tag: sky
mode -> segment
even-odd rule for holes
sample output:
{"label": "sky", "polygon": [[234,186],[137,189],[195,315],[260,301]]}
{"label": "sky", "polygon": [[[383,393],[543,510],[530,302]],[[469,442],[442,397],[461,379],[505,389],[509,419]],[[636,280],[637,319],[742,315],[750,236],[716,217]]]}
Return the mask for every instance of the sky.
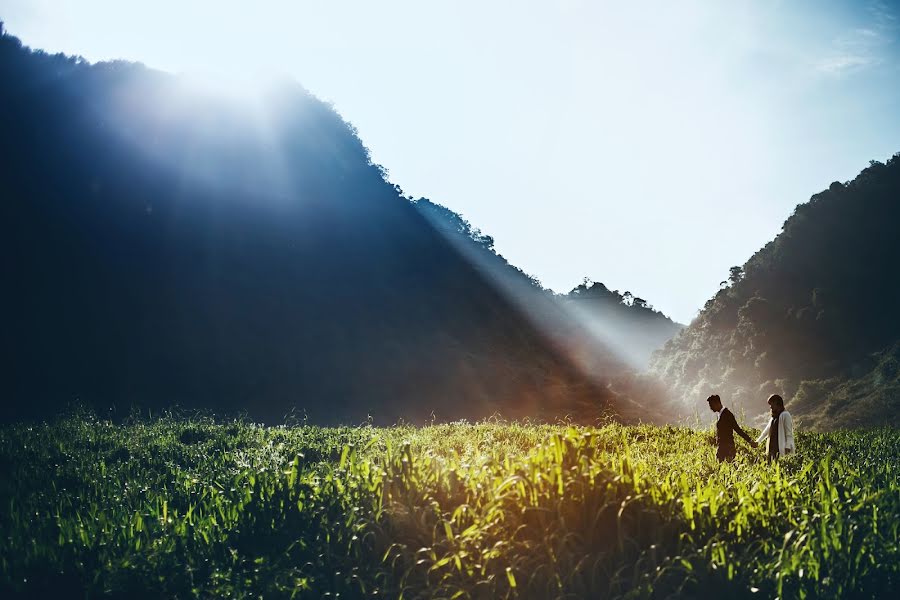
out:
{"label": "sky", "polygon": [[795,206],[835,181],[849,181],[872,160],[885,160],[900,150],[900,7],[897,2],[858,0],[558,1],[177,0],[0,0],[0,17],[8,31],[33,48],[80,55],[91,61],[127,59],[175,73],[207,74],[245,88],[272,74],[288,75],[334,106],[355,127],[374,157],[407,194],[444,204],[495,238],[497,251],[556,291],[569,291],[586,277],[640,297],[680,322],[688,323],[727,276],[729,267],[742,264],[777,233]]}

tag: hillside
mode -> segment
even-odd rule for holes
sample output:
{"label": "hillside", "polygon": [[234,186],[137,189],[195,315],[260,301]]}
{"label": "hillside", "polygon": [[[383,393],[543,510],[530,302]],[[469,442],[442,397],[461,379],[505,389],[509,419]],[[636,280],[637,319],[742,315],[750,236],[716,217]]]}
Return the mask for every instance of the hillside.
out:
{"label": "hillside", "polygon": [[716,392],[751,415],[766,411],[765,400],[770,393],[783,393],[791,411],[802,417],[805,426],[820,428],[882,424],[900,425],[900,384],[897,351],[900,333],[900,155],[896,155],[885,164],[873,162],[851,182],[836,182],[798,207],[784,225],[781,233],[740,267],[733,268],[729,284],[708,301],[696,319],[655,356],[651,371],[672,387],[675,397],[689,411],[711,393]]}
{"label": "hillside", "polygon": [[582,336],[591,338],[611,347],[620,349],[624,359],[633,369],[643,371],[648,367],[653,352],[661,348],[682,329],[683,325],[675,322],[652,306],[647,301],[628,292],[621,293],[617,290],[609,290],[603,283],[586,280],[560,299],[583,328]]}
{"label": "hillside", "polygon": [[[553,419],[566,415],[589,420],[615,410],[601,370],[585,375],[496,283],[481,271],[386,180],[353,129],[332,109],[295,84],[285,82],[267,89],[254,103],[218,97],[182,79],[125,62],[89,64],[81,59],[30,51],[12,36],[0,37],[0,170],[4,293],[0,305],[8,321],[2,340],[4,419],[47,416],[74,400],[123,417],[132,405],[154,410],[175,405],[278,421],[289,411],[317,422],[477,419],[494,414]],[[619,364],[611,351],[605,364]]]}
{"label": "hillside", "polygon": [[587,279],[566,294],[558,294],[543,287],[540,281],[510,263],[494,249],[494,238],[475,228],[460,215],[425,198],[420,198],[414,202],[420,212],[481,272],[501,289],[534,323],[587,372],[611,375],[629,374],[645,370],[654,351],[659,349],[683,327],[649,305],[647,301],[628,292],[622,293]]}

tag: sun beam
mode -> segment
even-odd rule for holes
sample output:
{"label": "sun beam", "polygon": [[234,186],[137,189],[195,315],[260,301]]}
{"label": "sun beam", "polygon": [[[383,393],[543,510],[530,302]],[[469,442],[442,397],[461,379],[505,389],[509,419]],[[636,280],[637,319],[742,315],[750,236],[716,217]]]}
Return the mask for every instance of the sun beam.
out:
{"label": "sun beam", "polygon": [[254,69],[250,70],[234,69],[236,70],[204,70],[184,71],[180,75],[187,92],[206,96],[210,96],[223,100],[246,105],[252,107],[260,103],[263,95],[274,86],[279,79],[278,74],[271,70]]}

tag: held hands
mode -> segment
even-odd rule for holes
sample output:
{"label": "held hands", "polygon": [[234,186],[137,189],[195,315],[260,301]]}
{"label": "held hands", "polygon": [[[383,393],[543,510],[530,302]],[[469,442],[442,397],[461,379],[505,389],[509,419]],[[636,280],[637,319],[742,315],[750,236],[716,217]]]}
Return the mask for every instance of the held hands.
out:
{"label": "held hands", "polygon": [[759,446],[758,442],[754,441],[751,441],[750,443],[751,447],[755,449]]}

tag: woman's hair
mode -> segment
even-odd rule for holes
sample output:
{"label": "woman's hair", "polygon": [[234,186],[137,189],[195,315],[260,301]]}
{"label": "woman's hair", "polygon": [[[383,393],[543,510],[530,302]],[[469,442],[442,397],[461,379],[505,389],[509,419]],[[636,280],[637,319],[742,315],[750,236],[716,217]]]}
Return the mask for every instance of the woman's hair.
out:
{"label": "woman's hair", "polygon": [[784,400],[779,394],[774,394],[769,397],[767,402],[770,404],[775,403],[781,408],[784,408]]}

